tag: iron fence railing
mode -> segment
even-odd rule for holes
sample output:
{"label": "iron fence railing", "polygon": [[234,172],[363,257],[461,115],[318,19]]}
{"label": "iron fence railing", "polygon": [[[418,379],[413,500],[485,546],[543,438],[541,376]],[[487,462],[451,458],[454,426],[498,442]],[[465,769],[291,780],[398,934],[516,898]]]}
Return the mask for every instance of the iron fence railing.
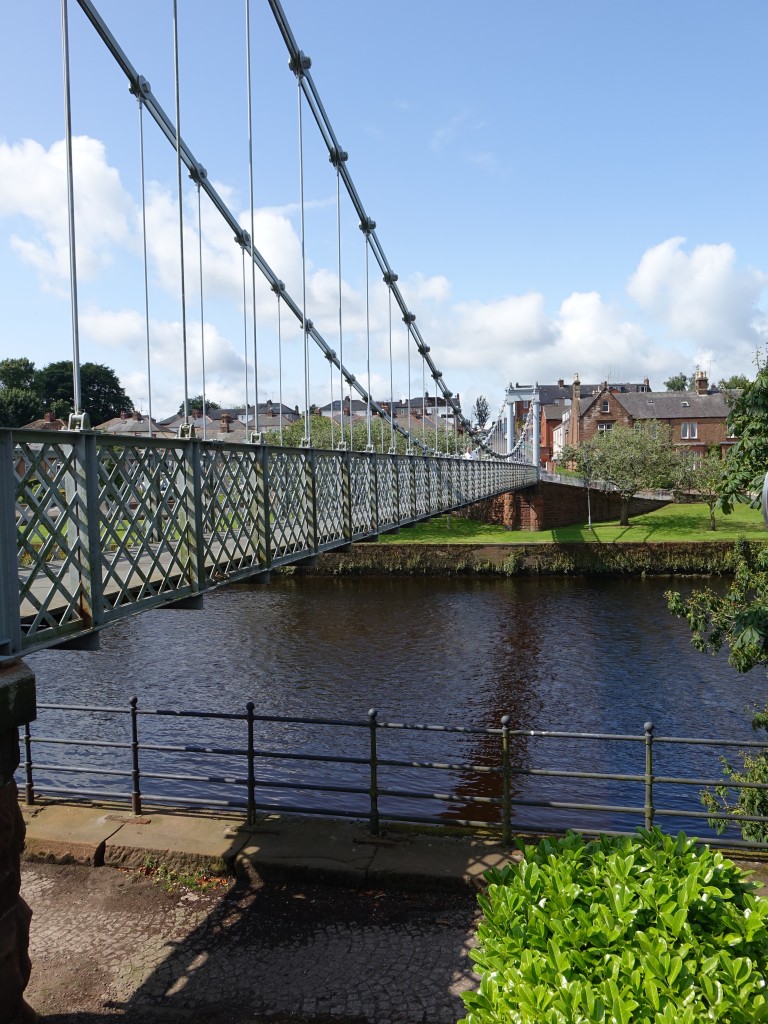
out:
{"label": "iron fence railing", "polygon": [[[40,721],[24,728],[23,788],[28,805],[39,795],[57,798],[129,802],[134,815],[154,805],[241,810],[251,822],[259,812],[297,813],[366,819],[371,832],[378,833],[383,820],[497,830],[506,844],[515,832],[561,832],[569,829],[591,833],[628,834],[639,826],[688,831],[715,845],[768,850],[768,842],[738,839],[738,828],[748,821],[768,826],[768,816],[746,816],[701,809],[700,789],[724,785],[723,776],[701,775],[701,768],[715,752],[734,748],[767,750],[765,744],[747,741],[656,736],[653,724],[646,723],[642,734],[576,733],[512,728],[506,715],[495,728],[383,721],[375,709],[359,720],[258,714],[252,701],[236,712],[140,708],[135,696],[126,707],[38,704],[42,719],[54,727],[55,735],[42,733]],[[722,839],[703,828],[716,819],[730,829]],[[668,765],[680,768],[682,750],[697,751],[684,764],[686,771],[669,774]],[[729,787],[768,790],[768,784],[728,781]],[[66,750],[65,760],[42,760],[45,751]]]}
{"label": "iron fence railing", "polygon": [[460,508],[476,500],[536,483],[537,468],[487,460],[286,448],[198,439],[122,438],[88,432],[14,431],[0,428],[0,661],[56,644],[82,642],[116,619],[158,605],[197,600],[201,593],[228,582],[243,580],[431,515]]}

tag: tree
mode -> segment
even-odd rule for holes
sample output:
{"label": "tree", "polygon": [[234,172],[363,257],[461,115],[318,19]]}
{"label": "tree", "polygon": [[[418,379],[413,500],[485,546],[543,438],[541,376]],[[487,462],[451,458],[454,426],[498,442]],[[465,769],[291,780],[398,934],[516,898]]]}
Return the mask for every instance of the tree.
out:
{"label": "tree", "polygon": [[[202,393],[196,396],[188,399],[188,406],[189,410],[196,409],[202,410],[204,406],[206,410],[217,410],[221,408],[220,404],[210,399],[206,396],[204,401]],[[182,399],[178,411],[178,415],[184,415],[184,403]]]}
{"label": "tree", "polygon": [[0,388],[0,426],[4,427],[19,428],[36,418],[39,412],[40,402],[39,398],[35,392],[15,387]]}
{"label": "tree", "polygon": [[686,448],[677,452],[674,487],[676,497],[693,493],[708,507],[710,516],[710,530],[716,531],[715,512],[721,504],[721,494],[726,471],[726,464],[722,457],[718,446],[714,446],[703,456]]}
{"label": "tree", "polygon": [[472,409],[472,415],[478,427],[482,430],[488,421],[490,414],[490,409],[489,404],[485,396],[481,394],[476,399]]}
{"label": "tree", "polygon": [[566,462],[586,458],[577,454],[587,444],[587,457],[591,470],[591,478],[611,484],[621,497],[620,525],[628,526],[629,506],[633,497],[642,489],[669,485],[674,475],[674,451],[671,441],[671,432],[666,425],[650,421],[631,428],[619,424],[574,449],[569,445],[560,453],[560,459]]}
{"label": "tree", "polygon": [[689,383],[689,377],[683,372],[681,372],[664,381],[665,388],[669,391],[684,391],[688,389]]}
{"label": "tree", "polygon": [[[115,372],[105,365],[88,362],[81,365],[80,374],[82,411],[88,413],[92,425],[97,426],[105,421],[119,416],[122,411],[133,412],[134,405],[123,389]],[[74,411],[73,363],[64,360],[50,364],[39,371],[37,377],[39,391],[43,407],[52,409],[58,414],[64,416]]]}
{"label": "tree", "polygon": [[23,356],[22,358],[8,358],[0,361],[0,389],[9,389],[14,388],[29,391],[36,391],[38,373],[33,362]]}
{"label": "tree", "polygon": [[734,374],[727,378],[724,378],[719,381],[717,386],[722,391],[739,391],[745,389],[751,382],[747,376],[740,374]]}

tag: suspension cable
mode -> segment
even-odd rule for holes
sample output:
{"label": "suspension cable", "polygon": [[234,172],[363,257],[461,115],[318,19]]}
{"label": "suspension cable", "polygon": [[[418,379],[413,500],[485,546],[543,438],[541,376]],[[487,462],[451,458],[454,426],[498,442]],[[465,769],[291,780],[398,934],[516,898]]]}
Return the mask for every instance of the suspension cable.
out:
{"label": "suspension cable", "polygon": [[201,347],[202,395],[203,439],[207,439],[207,405],[205,359],[205,333],[203,276],[202,243],[201,196],[200,179],[198,178],[197,183],[198,217],[198,246],[199,268],[200,315]]}
{"label": "suspension cable", "polygon": [[[334,147],[329,154],[329,158],[336,170],[336,216],[337,238],[337,259],[339,347],[340,410],[340,448],[344,450],[345,444],[344,415],[344,381],[343,358],[343,325],[342,302],[342,254],[341,231],[340,172],[340,165],[348,159],[348,154],[344,151]],[[350,448],[351,446],[351,392],[350,394]]]}
{"label": "suspension cable", "polygon": [[411,363],[411,326],[415,320],[415,315],[408,311],[402,318],[406,325],[407,337],[407,343],[406,347],[407,353],[408,398],[408,403],[407,432],[408,436],[407,449],[407,454],[412,454],[412,426],[411,422],[412,404]]}
{"label": "suspension cable", "polygon": [[[83,412],[82,405],[80,369],[78,297],[76,259],[74,192],[71,110],[69,42],[67,0],[61,0],[61,21],[65,116],[65,138],[67,173],[67,190],[71,309],[73,356],[73,396],[75,418]],[[70,421],[70,426],[75,426],[76,422]]]}
{"label": "suspension cable", "polygon": [[[245,6],[246,18],[246,79],[248,123],[249,177],[250,212],[250,229],[251,239],[255,239],[254,228],[254,201],[253,156],[252,108],[250,16],[250,0],[246,0]],[[258,382],[257,310],[256,305],[256,264],[252,257],[251,261],[253,354],[254,368],[254,432],[259,433],[258,419],[259,399]],[[248,425],[248,411],[246,406],[246,436]]]}
{"label": "suspension cable", "polygon": [[389,272],[383,276],[388,289],[389,344],[390,388],[390,454],[394,454],[396,450],[395,445],[395,434],[394,423],[395,419],[394,402],[393,367],[393,349],[392,326],[392,286],[398,279],[396,274]]}
{"label": "suspension cable", "polygon": [[306,269],[304,171],[303,144],[303,98],[302,81],[304,75],[311,65],[311,59],[300,53],[291,63],[291,69],[297,78],[298,110],[300,210],[300,231],[302,275],[302,323],[304,359],[305,410],[305,434],[301,445],[306,447],[311,446],[309,348],[309,327],[306,310]]}
{"label": "suspension cable", "polygon": [[189,418],[188,367],[185,282],[184,248],[183,198],[181,166],[180,119],[180,90],[177,0],[173,0],[174,71],[176,115],[175,143],[176,153],[178,198],[181,287],[181,314],[182,336],[184,392],[184,426],[188,428]]}
{"label": "suspension cable", "polygon": [[243,242],[241,243],[242,263],[242,293],[243,315],[243,340],[244,362],[245,406],[245,417],[246,431],[249,415],[248,369],[248,341],[247,318],[247,300],[246,277],[245,258],[247,233],[243,231]]}
{"label": "suspension cable", "polygon": [[276,281],[272,288],[276,295],[277,299],[278,331],[278,366],[279,388],[279,441],[281,448],[283,445],[283,404],[282,375],[282,342],[281,319],[281,296],[285,286],[282,281]]}
{"label": "suspension cable", "polygon": [[139,115],[139,133],[142,227],[143,269],[144,283],[144,310],[146,341],[146,355],[148,398],[148,436],[152,437],[152,396],[150,331],[148,285],[147,236],[146,217],[145,170],[143,120],[143,103],[141,83],[139,83],[140,87],[136,91]]}
{"label": "suspension cable", "polygon": [[369,218],[360,224],[360,228],[364,235],[365,247],[365,279],[366,301],[366,347],[367,369],[367,399],[366,408],[367,430],[367,451],[373,451],[371,428],[371,371],[370,348],[370,300],[369,277],[369,235],[376,225]]}

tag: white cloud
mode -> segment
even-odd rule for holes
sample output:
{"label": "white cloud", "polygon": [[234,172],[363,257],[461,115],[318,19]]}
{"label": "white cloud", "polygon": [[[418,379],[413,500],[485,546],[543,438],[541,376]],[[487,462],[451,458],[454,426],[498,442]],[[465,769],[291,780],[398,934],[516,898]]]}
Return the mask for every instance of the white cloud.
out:
{"label": "white cloud", "polygon": [[[24,234],[16,233],[11,237],[11,246],[21,259],[38,270],[45,284],[57,288],[69,277],[69,245],[65,147],[63,141],[56,142],[47,150],[34,140],[26,139],[13,146],[0,141],[0,217],[24,217]],[[77,263],[78,276],[82,281],[94,278],[101,269],[112,262],[114,248],[130,242],[133,202],[121,184],[118,171],[107,163],[105,147],[99,140],[77,135],[72,141]]]}
{"label": "white cloud", "polygon": [[675,338],[690,341],[700,346],[702,352],[712,349],[725,353],[748,346],[753,353],[760,344],[761,325],[765,325],[765,315],[754,309],[768,283],[768,275],[755,269],[737,267],[735,250],[729,243],[698,245],[689,253],[683,250],[684,238],[675,236],[646,251],[628,284],[628,292],[643,310],[661,323]]}

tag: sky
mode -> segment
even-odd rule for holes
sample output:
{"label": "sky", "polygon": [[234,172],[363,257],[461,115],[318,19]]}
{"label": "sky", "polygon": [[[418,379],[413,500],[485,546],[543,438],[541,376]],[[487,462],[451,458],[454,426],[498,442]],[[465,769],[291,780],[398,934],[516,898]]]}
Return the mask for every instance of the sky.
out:
{"label": "sky", "polygon": [[[704,369],[713,383],[736,372],[751,375],[768,339],[767,4],[761,0],[485,0],[481,5],[449,0],[283,0],[283,8],[341,146],[349,153],[348,170],[430,353],[467,415],[479,393],[497,410],[508,382],[649,381],[658,391],[673,374]],[[145,309],[138,103],[75,0],[68,0],[80,359],[111,365],[136,406],[159,417],[175,412],[184,395],[177,172],[174,150],[144,114],[144,177],[149,317]],[[73,356],[67,224],[60,2],[4,4],[0,37],[0,358],[28,356],[38,367]],[[302,332],[259,275],[256,285],[256,378],[249,269],[244,293],[241,251],[231,232],[184,172],[183,201],[188,383],[189,396],[202,392],[203,353],[207,396],[223,405],[269,398],[305,408]],[[365,387],[381,401],[422,393],[421,364],[413,348],[409,387],[405,328],[388,295],[350,202],[342,195],[338,244],[336,175],[306,104],[302,109],[306,314]],[[180,132],[241,225],[251,231],[244,0],[179,0]],[[250,0],[255,245],[301,307],[303,290],[297,83],[267,0]],[[172,0],[96,0],[103,19],[168,114],[175,120]],[[320,406],[340,393],[327,361],[312,346],[309,363],[310,401]],[[341,340],[339,336],[339,248],[341,252]]]}

